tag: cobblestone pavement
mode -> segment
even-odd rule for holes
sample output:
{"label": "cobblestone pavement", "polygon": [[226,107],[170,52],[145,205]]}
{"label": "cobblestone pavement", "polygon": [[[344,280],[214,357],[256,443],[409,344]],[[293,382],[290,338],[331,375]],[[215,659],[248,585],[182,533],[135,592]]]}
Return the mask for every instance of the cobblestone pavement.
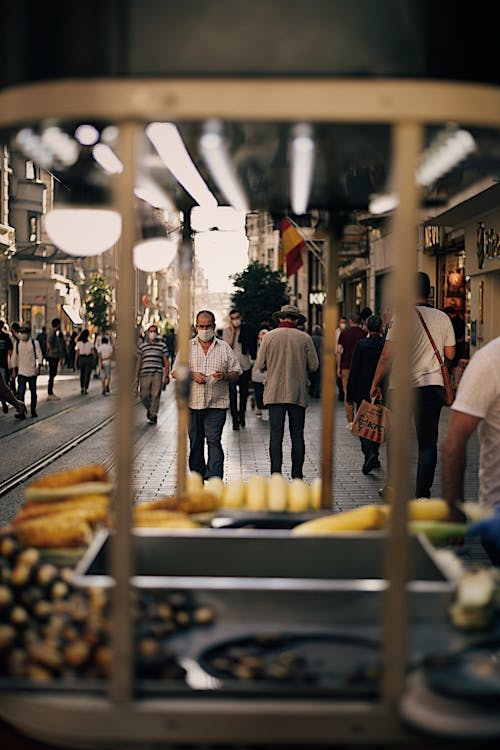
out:
{"label": "cobblestone pavement", "polygon": [[[85,423],[81,409],[102,418],[109,415],[116,406],[116,395],[112,392],[110,398],[101,398],[100,381],[92,380],[88,397],[79,396],[78,374],[64,370],[56,382],[56,390],[62,401],[46,403],[46,376],[40,377],[38,413],[49,420],[30,420],[20,423],[12,418],[13,410],[0,420],[0,437],[3,449],[2,475],[8,475],[20,456],[32,454],[34,442],[50,447],[50,423],[61,413],[58,431],[63,423],[73,422],[76,430]],[[152,425],[147,422],[144,408],[139,402],[136,407],[136,430],[133,442],[133,489],[138,502],[174,492],[176,479],[176,448],[177,416],[173,383],[162,395],[158,425]],[[383,445],[380,452],[382,466],[366,477],[361,471],[362,457],[359,440],[347,431],[343,405],[339,402],[336,407],[333,493],[333,507],[343,510],[367,503],[379,501],[378,490],[385,482],[386,450]],[[249,406],[245,428],[233,432],[231,419],[227,418],[223,433],[223,447],[225,454],[224,480],[246,479],[254,474],[269,475],[269,457],[268,453],[269,423],[257,417]],[[46,468],[45,473],[95,461],[113,464],[114,425],[112,424]],[[309,482],[320,474],[321,454],[321,403],[317,400],[312,400],[306,413],[304,478]],[[466,498],[477,498],[478,482],[478,447],[475,435],[469,445],[466,478]],[[290,479],[290,440],[285,428],[283,474]],[[444,408],[440,428],[440,444],[446,435],[450,409]],[[441,496],[441,473],[439,460],[432,495]],[[414,476],[417,456],[414,450],[410,464],[410,476]],[[72,405],[76,411],[68,410]]]}

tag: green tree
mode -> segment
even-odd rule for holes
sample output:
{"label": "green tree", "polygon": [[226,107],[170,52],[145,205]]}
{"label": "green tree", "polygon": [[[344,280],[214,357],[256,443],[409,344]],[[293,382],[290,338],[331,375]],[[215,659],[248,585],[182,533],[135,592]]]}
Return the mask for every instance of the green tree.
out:
{"label": "green tree", "polygon": [[109,321],[109,309],[112,299],[111,287],[107,284],[103,275],[99,273],[92,274],[91,283],[85,300],[86,308],[86,316],[89,321],[101,331],[105,330]]}
{"label": "green tree", "polygon": [[271,321],[271,315],[283,305],[288,303],[290,291],[287,283],[280,272],[270,270],[267,266],[255,261],[247,266],[244,270],[231,276],[235,290],[231,296],[231,305],[240,309],[244,321],[257,327],[261,321],[267,320]]}

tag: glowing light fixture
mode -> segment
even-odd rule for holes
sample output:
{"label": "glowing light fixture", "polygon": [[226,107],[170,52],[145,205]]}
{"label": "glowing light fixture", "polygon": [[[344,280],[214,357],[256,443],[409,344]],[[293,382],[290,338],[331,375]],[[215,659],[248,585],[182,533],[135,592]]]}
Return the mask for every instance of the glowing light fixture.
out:
{"label": "glowing light fixture", "polygon": [[45,228],[50,239],[59,248],[71,255],[80,257],[98,255],[116,244],[121,234],[121,217],[117,212],[107,209],[73,208],[58,208],[47,213],[44,218]]}
{"label": "glowing light fixture", "polygon": [[168,196],[154,180],[146,176],[144,176],[139,178],[134,191],[136,196],[154,207],[164,210],[172,212],[174,211],[174,207]]}
{"label": "glowing light fixture", "polygon": [[98,143],[92,148],[92,154],[94,158],[107,173],[112,174],[120,174],[123,170],[123,164],[108,144]]}
{"label": "glowing light fixture", "polygon": [[291,154],[291,184],[290,189],[292,210],[295,214],[300,215],[306,213],[310,195],[314,168],[315,146],[312,128],[306,124],[295,125],[292,133]]}
{"label": "glowing light fixture", "polygon": [[228,202],[235,210],[247,213],[250,210],[247,198],[228,153],[226,144],[223,134],[221,124],[215,121],[210,121],[205,125],[204,132],[200,139],[200,149],[214,180]]}
{"label": "glowing light fixture", "polygon": [[146,133],[165,165],[176,179],[198,204],[209,207],[217,205],[217,201],[208,188],[190,157],[178,130],[174,124],[154,122],[146,128]]}
{"label": "glowing light fixture", "polygon": [[398,206],[399,202],[396,196],[392,194],[374,194],[370,196],[369,211],[373,215],[383,214],[393,210]]}
{"label": "glowing light fixture", "polygon": [[99,139],[99,132],[93,125],[87,124],[82,124],[76,128],[74,135],[76,139],[81,145],[90,146],[96,144]]}
{"label": "glowing light fixture", "polygon": [[173,260],[177,251],[177,243],[175,240],[163,238],[146,239],[134,246],[134,266],[140,270],[151,273],[157,271],[167,268]]}
{"label": "glowing light fixture", "polygon": [[470,154],[476,150],[476,144],[472,135],[464,129],[448,128],[438,134],[434,141],[422,154],[421,161],[416,173],[416,180],[418,185],[426,187],[430,186],[440,177],[452,169]]}

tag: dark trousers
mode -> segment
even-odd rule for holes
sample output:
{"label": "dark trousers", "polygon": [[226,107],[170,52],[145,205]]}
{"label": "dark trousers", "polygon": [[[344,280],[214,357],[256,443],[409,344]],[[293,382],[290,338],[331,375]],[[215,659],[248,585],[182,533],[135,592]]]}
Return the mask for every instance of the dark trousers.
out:
{"label": "dark trousers", "polygon": [[54,381],[57,373],[59,358],[52,357],[48,357],[49,372],[48,391],[49,395],[53,394]]}
{"label": "dark trousers", "polygon": [[80,385],[83,390],[88,390],[92,371],[94,363],[92,355],[81,355],[78,359],[78,366],[80,374]]}
{"label": "dark trousers", "polygon": [[434,478],[437,461],[437,447],[440,412],[444,404],[444,388],[438,385],[415,388],[415,412],[414,416],[418,445],[418,458],[415,497],[431,497],[431,488]]}
{"label": "dark trousers", "polygon": [[[226,409],[209,408],[199,410],[189,409],[189,427],[188,431],[190,444],[189,465],[190,470],[198,473],[205,479],[214,476],[223,477],[224,454],[221,443],[222,432],[226,418]],[[205,438],[208,446],[208,461],[205,461]]]}
{"label": "dark trousers", "polygon": [[[233,422],[244,422],[245,418],[249,387],[251,376],[251,370],[249,369],[241,374],[236,382],[229,382],[230,410]],[[238,403],[238,391],[239,393],[239,406]]]}
{"label": "dark trousers", "polygon": [[26,386],[28,386],[30,391],[31,399],[31,411],[32,415],[36,410],[37,400],[37,376],[24,376],[20,374],[18,376],[18,396],[19,400],[24,402],[24,399],[26,390]]}
{"label": "dark trousers", "polygon": [[271,473],[281,473],[283,454],[282,447],[284,432],[285,417],[288,413],[289,428],[291,441],[292,478],[303,478],[302,472],[305,455],[304,430],[305,420],[305,408],[294,404],[269,404],[270,439],[269,446],[271,465]]}
{"label": "dark trousers", "polygon": [[263,403],[264,383],[259,382],[255,381],[252,381],[254,392],[255,400],[255,404],[258,409],[262,410],[265,408]]}
{"label": "dark trousers", "polygon": [[[444,387],[435,385],[414,388],[414,418],[418,447],[418,456],[415,493],[415,497],[431,497],[431,488],[433,483],[437,461],[437,447],[440,412],[444,403]],[[389,476],[391,472],[389,465],[390,448],[387,444],[388,470]],[[389,394],[389,405],[392,399]]]}

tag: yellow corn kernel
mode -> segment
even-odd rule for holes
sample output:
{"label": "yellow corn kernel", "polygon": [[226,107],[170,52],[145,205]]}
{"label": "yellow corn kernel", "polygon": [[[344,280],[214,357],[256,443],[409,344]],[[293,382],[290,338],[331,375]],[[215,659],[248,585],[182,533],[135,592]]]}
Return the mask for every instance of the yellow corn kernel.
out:
{"label": "yellow corn kernel", "polygon": [[410,500],[408,504],[408,521],[446,521],[450,520],[450,514],[449,507],[445,500],[441,499],[433,499],[420,498]]}

